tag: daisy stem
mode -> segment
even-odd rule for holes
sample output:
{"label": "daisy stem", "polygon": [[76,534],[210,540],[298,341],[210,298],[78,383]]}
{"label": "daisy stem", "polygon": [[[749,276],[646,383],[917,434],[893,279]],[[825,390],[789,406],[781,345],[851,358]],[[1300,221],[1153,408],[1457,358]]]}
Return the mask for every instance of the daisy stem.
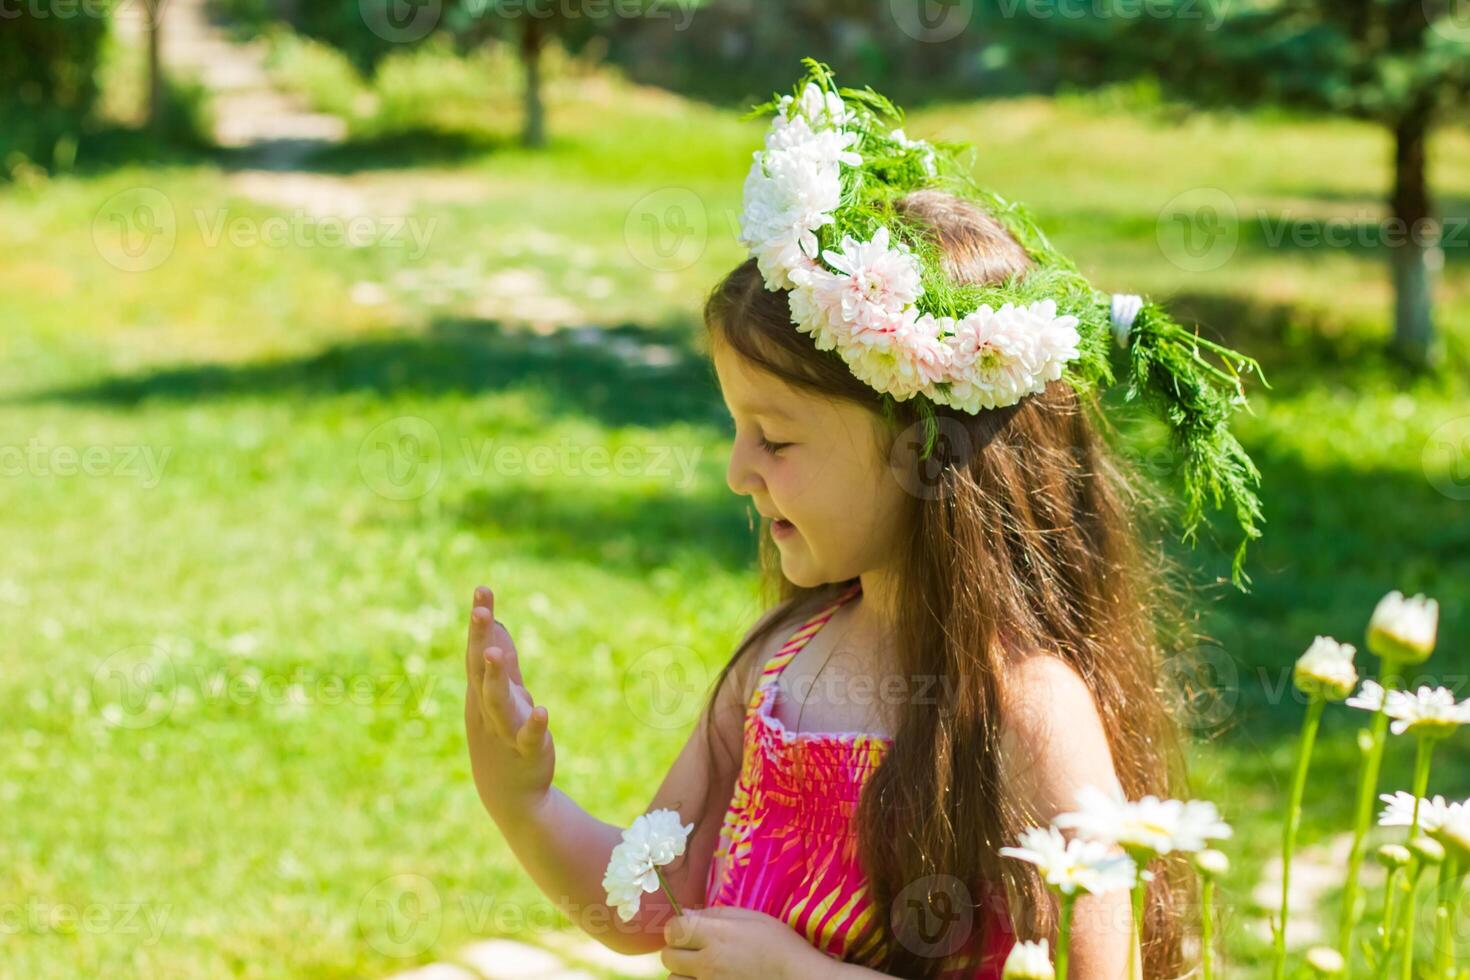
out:
{"label": "daisy stem", "polygon": [[1201,889],[1201,912],[1202,980],[1213,980],[1214,970],[1213,929],[1213,908],[1214,876],[1206,873],[1203,877]]}
{"label": "daisy stem", "polygon": [[1436,910],[1436,944],[1437,961],[1434,976],[1442,978],[1451,978],[1454,967],[1454,918],[1459,888],[1458,861],[1457,855],[1449,854],[1441,865],[1438,886],[1438,906]]}
{"label": "daisy stem", "polygon": [[1055,958],[1055,980],[1067,980],[1069,946],[1073,907],[1077,897],[1075,893],[1071,894],[1061,893],[1060,898],[1060,911],[1057,946]]}
{"label": "daisy stem", "polygon": [[672,908],[676,916],[683,914],[682,910],[669,887],[661,871],[656,866],[655,871],[660,885]]}
{"label": "daisy stem", "polygon": [[[1410,839],[1420,836],[1419,823],[1420,801],[1427,788],[1433,749],[1433,739],[1422,735],[1417,739],[1413,786],[1414,806],[1410,830]],[[1405,980],[1413,980],[1414,936],[1416,920],[1417,886],[1407,896],[1404,912],[1405,938],[1401,977]]]}
{"label": "daisy stem", "polygon": [[1382,928],[1380,958],[1374,971],[1376,977],[1388,977],[1390,965],[1395,947],[1395,932],[1396,924],[1395,913],[1397,908],[1396,897],[1401,887],[1397,877],[1400,869],[1392,866],[1387,873],[1385,884],[1384,910],[1382,917]]}
{"label": "daisy stem", "polygon": [[1292,859],[1301,818],[1301,806],[1310,760],[1326,701],[1321,696],[1313,696],[1308,705],[1302,729],[1286,818],[1284,822],[1282,852],[1282,883],[1279,919],[1275,929],[1273,980],[1283,980],[1285,972],[1287,922],[1289,915],[1290,875]]}
{"label": "daisy stem", "polygon": [[1132,941],[1130,941],[1127,979],[1134,980],[1136,957],[1141,946],[1142,938],[1142,917],[1148,882],[1142,879],[1144,863],[1139,863],[1139,880],[1132,889],[1131,899],[1132,913]]}
{"label": "daisy stem", "polygon": [[1352,936],[1360,914],[1358,906],[1358,878],[1364,855],[1364,846],[1380,772],[1388,722],[1386,711],[1387,692],[1397,680],[1398,661],[1385,656],[1381,662],[1381,683],[1384,690],[1384,697],[1375,713],[1369,729],[1365,729],[1369,737],[1360,769],[1354,836],[1344,885],[1342,914],[1338,948],[1345,961],[1343,980],[1350,980],[1352,969]]}
{"label": "daisy stem", "polygon": [[[1412,863],[1407,883],[1408,894],[1400,915],[1400,927],[1397,932],[1395,945],[1402,947],[1404,955],[1403,963],[1407,969],[1411,970],[1412,966],[1411,956],[1414,944],[1414,927],[1415,900],[1420,879],[1426,867],[1425,863],[1416,856]],[[1411,978],[1412,972],[1404,972],[1402,976]]]}

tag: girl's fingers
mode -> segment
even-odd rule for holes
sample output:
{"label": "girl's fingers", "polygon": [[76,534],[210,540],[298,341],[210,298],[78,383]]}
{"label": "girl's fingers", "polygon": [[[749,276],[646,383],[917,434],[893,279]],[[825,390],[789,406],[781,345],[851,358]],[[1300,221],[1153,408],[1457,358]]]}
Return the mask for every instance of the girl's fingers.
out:
{"label": "girl's fingers", "polygon": [[485,651],[486,667],[482,684],[482,710],[496,734],[507,742],[513,738],[512,718],[514,703],[504,668],[500,663],[501,651],[494,646]]}
{"label": "girl's fingers", "polygon": [[531,757],[538,753],[543,746],[549,723],[549,715],[545,706],[537,706],[532,709],[528,718],[516,736],[516,746],[522,757]]}

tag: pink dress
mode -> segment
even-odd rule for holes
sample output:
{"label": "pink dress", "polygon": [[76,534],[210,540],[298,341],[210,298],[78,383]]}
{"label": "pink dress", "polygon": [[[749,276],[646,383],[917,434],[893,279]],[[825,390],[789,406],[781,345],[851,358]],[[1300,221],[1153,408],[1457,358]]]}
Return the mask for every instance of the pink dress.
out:
{"label": "pink dress", "polygon": [[[854,818],[862,786],[881,763],[892,739],[863,733],[789,732],[773,713],[780,671],[843,604],[861,593],[856,583],[797,629],[764,667],[745,713],[742,766],[709,871],[706,890],[708,906],[736,906],[763,912],[783,921],[829,957],[847,960],[850,941],[875,913],[858,857],[858,836]],[[989,916],[986,947],[974,954],[971,967],[946,973],[947,977],[981,980],[997,979],[1014,939],[1010,920],[988,891],[977,904]]]}

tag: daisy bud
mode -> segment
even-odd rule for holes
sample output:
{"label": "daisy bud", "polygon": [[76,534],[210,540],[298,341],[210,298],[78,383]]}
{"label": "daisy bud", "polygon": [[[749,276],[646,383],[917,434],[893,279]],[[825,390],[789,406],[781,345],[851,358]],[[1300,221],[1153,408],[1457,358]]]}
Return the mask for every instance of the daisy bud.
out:
{"label": "daisy bud", "polygon": [[1217,878],[1221,877],[1228,873],[1229,867],[1229,861],[1226,855],[1218,850],[1212,848],[1200,851],[1194,857],[1194,862],[1199,871],[1206,876]]}
{"label": "daisy bud", "polygon": [[1323,946],[1311,948],[1306,955],[1307,962],[1316,975],[1324,977],[1338,976],[1344,972],[1345,964],[1343,957],[1337,950]]}
{"label": "daisy bud", "polygon": [[1442,863],[1445,857],[1445,846],[1431,836],[1418,836],[1409,841],[1407,847],[1424,865],[1436,865]]}
{"label": "daisy bud", "polygon": [[1372,615],[1367,634],[1369,650],[1381,658],[1390,658],[1397,662],[1410,665],[1422,663],[1431,655],[1436,644],[1438,615],[1438,602],[1419,594],[1408,600],[1396,589],[1380,600]]}
{"label": "daisy bud", "polygon": [[1340,701],[1348,697],[1357,685],[1358,675],[1352,661],[1356,651],[1354,646],[1341,643],[1329,637],[1319,635],[1295,664],[1293,678],[1296,687],[1311,697],[1319,697],[1327,701]]}
{"label": "daisy bud", "polygon": [[1047,938],[1033,942],[1025,941],[1016,943],[1012,948],[1005,962],[1003,970],[1003,980],[1054,980],[1055,970],[1049,956]]}
{"label": "daisy bud", "polygon": [[1392,870],[1406,866],[1412,858],[1410,851],[1404,846],[1396,844],[1388,844],[1378,848],[1376,855],[1378,862],[1387,869]]}

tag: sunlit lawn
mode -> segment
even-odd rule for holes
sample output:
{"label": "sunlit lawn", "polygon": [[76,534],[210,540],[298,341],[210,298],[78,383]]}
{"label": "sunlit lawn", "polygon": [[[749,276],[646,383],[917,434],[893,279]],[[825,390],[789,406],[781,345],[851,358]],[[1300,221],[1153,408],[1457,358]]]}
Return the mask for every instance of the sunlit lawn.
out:
{"label": "sunlit lawn", "polygon": [[[685,735],[702,684],[758,610],[747,513],[723,483],[728,430],[702,354],[697,312],[705,290],[742,256],[731,226],[756,127],[670,98],[553,104],[554,146],[542,155],[507,146],[441,158],[411,174],[374,164],[391,146],[335,151],[323,167],[431,232],[421,258],[399,247],[209,244],[214,221],[290,216],[233,195],[216,166],[127,166],[0,192],[1,527],[7,559],[0,575],[0,892],[25,913],[0,936],[0,974],[19,976],[377,976],[447,955],[472,939],[564,925],[511,857],[476,801],[462,746],[462,624],[473,585],[493,585],[538,699],[551,706],[562,787],[606,820],[629,821],[647,802]],[[1385,136],[1361,125],[1198,117],[1183,125],[1034,99],[933,109],[909,119],[909,133],[981,139],[977,175],[1028,205],[1103,288],[1164,296],[1264,362],[1271,383],[1239,430],[1265,473],[1266,537],[1251,553],[1252,595],[1215,588],[1199,600],[1210,645],[1193,718],[1201,736],[1195,793],[1216,799],[1237,827],[1226,933],[1237,976],[1258,971],[1263,948],[1249,893],[1272,849],[1299,709],[1283,688],[1291,660],[1320,632],[1357,643],[1374,600],[1395,586],[1441,598],[1443,651],[1429,666],[1463,691],[1470,626],[1470,502],[1431,439],[1469,436],[1470,231],[1448,249],[1440,315],[1454,363],[1439,380],[1410,381],[1378,354],[1390,300],[1381,250],[1273,247],[1261,219],[1372,221],[1387,185]],[[1218,187],[1238,214],[1238,245],[1215,268],[1190,270],[1168,260],[1156,229],[1175,196]],[[129,273],[108,264],[108,200],[155,189],[174,211],[177,239],[161,265]],[[1346,709],[1330,713],[1302,834],[1307,846],[1347,826],[1355,759]],[[1434,187],[1447,213],[1470,216],[1470,137],[1459,131],[1434,142]],[[644,346],[618,347],[525,328],[549,299]],[[1470,792],[1463,740],[1442,750],[1433,791]],[[1203,583],[1228,570],[1229,532],[1193,556]],[[650,692],[647,680],[672,661],[691,666],[694,689]],[[1385,784],[1407,786],[1408,755],[1392,746]],[[435,180],[455,190],[422,201]]]}

